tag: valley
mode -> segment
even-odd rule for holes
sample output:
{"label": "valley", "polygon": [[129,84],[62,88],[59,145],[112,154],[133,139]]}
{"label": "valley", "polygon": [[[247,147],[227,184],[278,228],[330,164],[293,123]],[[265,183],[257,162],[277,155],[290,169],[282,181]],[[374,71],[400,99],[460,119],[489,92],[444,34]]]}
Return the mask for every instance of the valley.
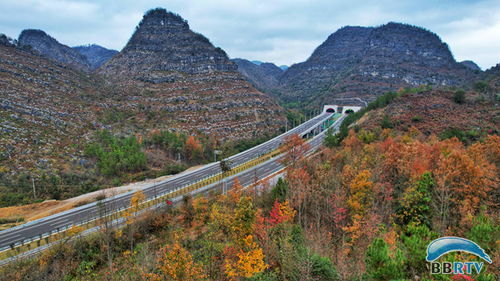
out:
{"label": "valley", "polygon": [[[394,14],[371,26],[372,18],[361,12],[346,23],[339,11],[328,9],[309,15],[305,31],[299,14],[281,22],[288,9],[262,10],[273,3],[262,3],[250,9],[239,10],[244,2],[222,7],[223,18],[200,1],[195,8],[183,3],[182,15],[161,7],[138,12],[142,3],[105,6],[84,0],[67,13],[90,11],[100,17],[87,28],[67,20],[72,36],[102,40],[82,42],[68,36],[63,25],[22,26],[16,40],[0,33],[0,280],[202,280],[247,281],[400,280],[491,281],[499,279],[500,126],[500,63],[485,69],[484,55],[463,58],[464,42],[472,39],[449,36],[458,23],[437,25],[436,32],[414,24],[392,21]],[[470,240],[483,254],[458,249],[430,259],[428,246],[439,238],[450,236]],[[471,261],[484,264],[474,272],[462,266],[449,274],[431,272],[432,263],[467,264]],[[231,34],[237,24],[245,21],[255,17],[255,30]],[[0,32],[12,31],[17,22],[8,17],[0,20]],[[130,9],[130,14],[103,15],[105,11]],[[128,40],[123,44],[112,41],[125,33]],[[299,49],[304,53],[293,58],[283,58]],[[117,34],[101,37],[111,27]],[[445,12],[438,5],[431,15]],[[314,3],[302,12],[310,13]],[[411,16],[408,23],[422,18]],[[298,48],[315,44],[314,49]],[[106,19],[108,27],[98,25]]]}

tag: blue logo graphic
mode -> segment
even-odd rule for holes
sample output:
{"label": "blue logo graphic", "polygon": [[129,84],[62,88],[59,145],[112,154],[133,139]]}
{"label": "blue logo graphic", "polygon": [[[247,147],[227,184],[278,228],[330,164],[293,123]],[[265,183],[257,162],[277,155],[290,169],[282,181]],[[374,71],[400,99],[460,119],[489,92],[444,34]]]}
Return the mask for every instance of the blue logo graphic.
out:
{"label": "blue logo graphic", "polygon": [[428,262],[432,262],[436,260],[443,255],[447,253],[458,251],[468,252],[481,258],[491,264],[493,262],[490,258],[481,247],[474,242],[470,240],[464,238],[456,237],[443,237],[432,241],[427,248],[427,254],[426,259]]}

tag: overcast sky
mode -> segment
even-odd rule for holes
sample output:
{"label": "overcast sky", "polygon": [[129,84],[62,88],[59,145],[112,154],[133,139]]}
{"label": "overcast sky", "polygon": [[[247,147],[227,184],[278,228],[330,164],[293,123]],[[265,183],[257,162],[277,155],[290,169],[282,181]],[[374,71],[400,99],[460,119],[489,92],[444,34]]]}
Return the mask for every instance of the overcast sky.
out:
{"label": "overcast sky", "polygon": [[233,58],[240,57],[252,60],[270,61],[280,65],[288,65],[306,60],[315,48],[340,27],[348,25],[375,26],[392,21],[408,23],[424,27],[438,34],[450,47],[457,61],[469,59],[475,61],[483,70],[500,63],[500,1],[496,0],[475,1],[471,0],[422,0],[416,1],[394,0],[351,0],[347,1],[327,0],[189,0],[28,0],[0,0],[0,32],[16,38],[22,29],[31,28],[42,29],[62,43],[72,46],[93,43],[119,50],[125,45],[145,11],[151,8],[162,7],[179,14],[188,21],[192,29],[208,37],[214,45],[221,47]]}

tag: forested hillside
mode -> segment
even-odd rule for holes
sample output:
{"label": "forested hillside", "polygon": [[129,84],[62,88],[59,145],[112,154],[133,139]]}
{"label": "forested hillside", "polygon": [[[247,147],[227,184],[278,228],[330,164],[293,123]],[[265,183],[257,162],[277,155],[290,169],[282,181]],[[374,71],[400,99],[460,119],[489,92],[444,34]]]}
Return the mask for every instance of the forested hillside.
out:
{"label": "forested hillside", "polygon": [[[23,262],[4,268],[3,280],[253,280],[494,280],[498,273],[498,245],[500,230],[498,223],[498,172],[500,160],[500,138],[496,135],[486,135],[468,146],[456,138],[440,139],[434,135],[427,136],[414,127],[404,132],[391,129],[351,130],[338,147],[325,148],[307,161],[299,157],[305,145],[295,139],[287,157],[289,166],[285,177],[274,186],[264,182],[262,193],[252,189],[242,190],[240,185],[226,195],[217,194],[207,197],[185,198],[179,207],[169,206],[167,210],[146,214],[137,219],[130,217],[126,228],[115,230],[106,230],[74,242],[66,242],[43,254],[39,259]],[[425,257],[428,243],[438,237],[446,235],[465,237],[477,242],[493,258],[493,266],[485,263],[481,276],[468,276],[430,275]],[[447,261],[477,260],[479,258],[463,253],[452,253],[445,255]]]}

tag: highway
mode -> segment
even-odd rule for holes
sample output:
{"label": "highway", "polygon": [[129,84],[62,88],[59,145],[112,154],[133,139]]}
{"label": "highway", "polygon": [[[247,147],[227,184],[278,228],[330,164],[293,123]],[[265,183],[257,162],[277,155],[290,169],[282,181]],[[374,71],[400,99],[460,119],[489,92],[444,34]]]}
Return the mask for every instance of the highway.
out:
{"label": "highway", "polygon": [[[228,177],[224,179],[225,183],[225,189],[230,190],[234,182],[234,178],[238,178],[239,183],[243,186],[249,186],[255,183],[255,178],[262,179],[270,176],[286,168],[281,164],[281,159],[285,156],[282,154],[261,164],[244,171],[238,174]],[[322,144],[327,131],[324,131],[308,141],[310,147],[308,153],[308,154],[312,153],[318,149]],[[221,183],[219,182],[194,191],[192,193],[193,195],[199,193],[208,192],[217,186],[221,187]],[[337,120],[332,127],[333,131],[338,131],[339,127],[343,120],[347,115],[343,115]]]}
{"label": "highway", "polygon": [[[72,225],[76,225],[129,206],[131,197],[134,192],[128,192],[104,200],[99,204],[95,202],[44,218],[23,224],[0,232],[0,251],[8,249],[12,247],[49,234],[57,232],[62,229]],[[331,113],[323,113],[296,127],[291,130],[257,146],[228,158],[232,167],[237,166],[270,152],[278,148],[286,136],[293,134],[305,135],[306,134],[333,116]],[[154,198],[158,196],[169,192],[177,188],[189,185],[217,174],[221,172],[219,162],[215,162],[190,172],[177,175],[159,183],[152,184],[142,190],[147,199]],[[274,163],[262,170],[258,170],[258,176],[278,168]],[[252,172],[251,179],[253,180],[256,172]],[[241,178],[246,181],[247,176]],[[341,123],[337,121],[336,125]]]}

